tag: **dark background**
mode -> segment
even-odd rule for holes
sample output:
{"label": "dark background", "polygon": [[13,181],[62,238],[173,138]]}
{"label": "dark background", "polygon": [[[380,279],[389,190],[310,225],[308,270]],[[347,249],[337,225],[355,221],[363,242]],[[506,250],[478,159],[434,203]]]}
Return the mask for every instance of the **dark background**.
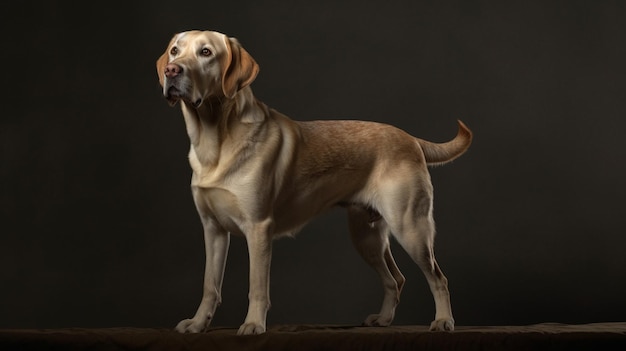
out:
{"label": "dark background", "polygon": [[[200,300],[204,258],[201,229],[189,191],[188,141],[179,107],[170,108],[161,97],[154,64],[174,33],[189,29],[214,29],[238,38],[262,67],[253,89],[259,99],[297,120],[349,118],[387,122],[428,140],[444,141],[454,137],[457,117],[469,124],[476,136],[470,151],[451,165],[432,169],[438,230],[436,253],[449,282],[457,325],[490,325],[550,322],[579,323],[626,320],[625,194],[626,35],[625,6],[622,1],[457,1],[366,2],[362,1],[233,1],[69,2],[51,1],[44,4],[3,4],[0,202],[0,328],[111,327],[115,326],[172,327],[181,319],[192,316]],[[377,276],[352,249],[342,211],[335,209],[307,226],[295,240],[283,239],[275,242],[269,324],[305,323],[358,324],[370,313],[378,311],[383,293]],[[244,239],[233,236],[223,291],[224,299],[213,326],[239,326],[247,309],[248,260]],[[433,301],[421,272],[395,243],[394,255],[408,280],[394,324],[429,324],[434,314]]]}

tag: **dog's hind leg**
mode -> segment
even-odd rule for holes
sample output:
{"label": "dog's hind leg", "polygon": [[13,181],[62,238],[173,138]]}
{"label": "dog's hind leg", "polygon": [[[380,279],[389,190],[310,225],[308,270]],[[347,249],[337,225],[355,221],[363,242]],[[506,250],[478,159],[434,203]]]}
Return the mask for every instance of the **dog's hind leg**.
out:
{"label": "dog's hind leg", "polygon": [[359,253],[364,259],[378,274],[381,278],[384,290],[384,296],[381,311],[377,314],[373,314],[367,317],[363,324],[367,326],[389,326],[393,320],[395,313],[395,309],[399,301],[401,291],[405,281],[404,277],[399,270],[394,260],[390,250],[388,237],[389,231],[385,222],[376,212],[375,216],[379,218],[373,218],[372,211],[374,211],[355,206],[351,206],[348,210],[349,226],[352,240],[355,247]]}
{"label": "dog's hind leg", "polygon": [[429,182],[425,181],[417,185],[411,184],[407,186],[399,183],[387,188],[387,198],[382,204],[381,213],[387,222],[392,233],[397,240],[423,272],[426,278],[435,302],[436,311],[435,320],[431,323],[430,330],[437,331],[441,330],[450,331],[454,330],[454,321],[452,314],[447,279],[436,262],[433,249],[435,232],[435,227],[432,215],[432,187]]}

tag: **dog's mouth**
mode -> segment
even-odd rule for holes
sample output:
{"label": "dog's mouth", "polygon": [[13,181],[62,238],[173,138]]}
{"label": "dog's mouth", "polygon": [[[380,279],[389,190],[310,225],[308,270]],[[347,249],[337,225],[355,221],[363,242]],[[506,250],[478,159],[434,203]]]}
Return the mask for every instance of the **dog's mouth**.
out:
{"label": "dog's mouth", "polygon": [[180,100],[182,100],[193,105],[196,109],[202,104],[203,100],[200,98],[193,100],[188,97],[175,86],[170,86],[167,90],[164,96],[170,105],[173,106]]}
{"label": "dog's mouth", "polygon": [[174,106],[178,101],[180,98],[180,92],[176,87],[172,86],[168,88],[163,90],[163,96],[167,101],[170,106]]}
{"label": "dog's mouth", "polygon": [[171,106],[175,105],[182,97],[182,93],[181,92],[178,88],[174,86],[170,86],[165,92],[164,96],[165,98]]}
{"label": "dog's mouth", "polygon": [[167,97],[173,97],[178,98],[182,96],[182,94],[180,90],[175,86],[171,85],[167,91]]}

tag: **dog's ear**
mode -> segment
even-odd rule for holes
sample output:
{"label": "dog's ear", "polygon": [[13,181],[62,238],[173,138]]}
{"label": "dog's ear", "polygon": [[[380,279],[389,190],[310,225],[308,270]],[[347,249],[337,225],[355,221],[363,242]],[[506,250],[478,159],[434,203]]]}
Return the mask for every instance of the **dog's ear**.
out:
{"label": "dog's ear", "polygon": [[251,56],[239,43],[236,38],[225,38],[226,48],[226,58],[223,66],[222,85],[223,94],[228,98],[233,98],[239,90],[251,84],[256,77],[259,71],[259,66]]}
{"label": "dog's ear", "polygon": [[164,86],[164,78],[165,68],[168,63],[169,57],[167,50],[166,52],[162,54],[158,60],[156,62],[156,66],[159,82],[162,87]]}

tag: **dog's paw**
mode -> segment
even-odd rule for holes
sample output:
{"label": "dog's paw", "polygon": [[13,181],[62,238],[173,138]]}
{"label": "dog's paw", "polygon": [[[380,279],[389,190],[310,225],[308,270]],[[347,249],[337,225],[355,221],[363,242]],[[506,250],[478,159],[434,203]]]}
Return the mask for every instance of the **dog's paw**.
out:
{"label": "dog's paw", "polygon": [[441,320],[436,320],[431,323],[429,331],[453,331],[454,329],[454,320],[452,319],[439,319]]}
{"label": "dog's paw", "polygon": [[375,327],[385,327],[390,325],[393,319],[393,316],[389,317],[383,316],[379,314],[371,314],[373,315],[369,315],[363,323],[364,326]]}
{"label": "dog's paw", "polygon": [[210,319],[206,319],[199,321],[195,319],[186,319],[179,322],[175,328],[176,331],[180,333],[200,333],[205,332],[208,328],[210,323]]}
{"label": "dog's paw", "polygon": [[263,325],[255,323],[243,323],[245,324],[241,325],[237,333],[237,335],[256,335],[260,334],[265,333],[266,329]]}

